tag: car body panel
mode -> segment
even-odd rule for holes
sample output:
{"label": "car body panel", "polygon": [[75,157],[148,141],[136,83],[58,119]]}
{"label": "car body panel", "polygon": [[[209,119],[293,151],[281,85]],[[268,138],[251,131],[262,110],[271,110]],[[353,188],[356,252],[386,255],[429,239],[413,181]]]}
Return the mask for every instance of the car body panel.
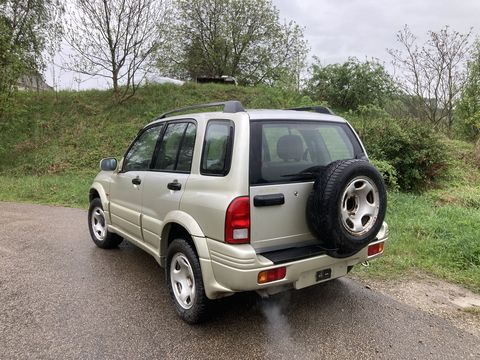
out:
{"label": "car body panel", "polygon": [[[309,229],[306,217],[306,211],[308,198],[313,188],[313,182],[297,182],[282,184],[272,184],[261,186],[252,186],[250,189],[250,194],[252,201],[250,202],[251,212],[251,244],[259,252],[273,250],[287,246],[293,247],[310,243],[317,242]],[[273,195],[280,194],[284,196],[284,204],[269,206],[255,206],[255,196]]]}
{"label": "car body panel", "polygon": [[131,171],[124,173],[120,172],[112,174],[112,180],[110,186],[110,213],[112,226],[113,225],[134,238],[140,240],[142,239],[141,226],[141,205],[143,184],[135,185],[132,182],[133,179],[139,177],[142,181],[145,176],[145,172],[141,171]]}

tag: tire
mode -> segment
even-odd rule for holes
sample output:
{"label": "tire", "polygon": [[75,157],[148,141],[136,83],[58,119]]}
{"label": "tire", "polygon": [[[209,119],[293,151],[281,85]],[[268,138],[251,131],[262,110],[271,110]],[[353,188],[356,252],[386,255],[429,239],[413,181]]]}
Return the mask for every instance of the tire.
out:
{"label": "tire", "polygon": [[336,161],[327,166],[319,175],[314,184],[314,188],[309,198],[307,208],[307,218],[312,232],[322,243],[328,251],[329,255],[335,257],[347,257],[356,253],[374,239],[380,230],[385,217],[387,201],[386,190],[382,176],[372,164],[364,160],[353,159]]}
{"label": "tire", "polygon": [[202,276],[200,264],[196,253],[191,244],[184,239],[178,238],[173,241],[169,246],[167,254],[166,279],[170,295],[174,303],[176,313],[186,322],[190,324],[196,324],[205,320],[208,313],[211,301],[206,297]]}
{"label": "tire", "polygon": [[109,249],[117,247],[123,241],[122,237],[116,234],[109,231],[108,230],[102,204],[100,198],[96,198],[91,201],[88,213],[88,222],[90,234],[93,241],[98,247],[105,249]]}

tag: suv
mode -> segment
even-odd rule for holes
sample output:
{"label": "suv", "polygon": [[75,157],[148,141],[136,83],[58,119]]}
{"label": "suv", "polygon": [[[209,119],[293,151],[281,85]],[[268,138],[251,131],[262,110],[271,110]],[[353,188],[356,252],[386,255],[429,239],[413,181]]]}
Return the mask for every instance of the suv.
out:
{"label": "suv", "polygon": [[[99,248],[115,248],[125,239],[151,254],[165,270],[169,291],[177,312],[181,318],[190,323],[203,321],[211,301],[237,292],[254,290],[265,296],[291,288],[299,289],[346,275],[354,265],[382,255],[388,232],[384,219],[386,208],[386,191],[381,175],[368,161],[366,152],[358,136],[346,120],[319,106],[286,110],[245,110],[237,100],[178,109],[164,114],[141,130],[120,161],[110,157],[101,161],[101,170],[90,187],[88,220],[91,237]],[[185,115],[189,110],[223,106],[223,111],[191,113]]]}

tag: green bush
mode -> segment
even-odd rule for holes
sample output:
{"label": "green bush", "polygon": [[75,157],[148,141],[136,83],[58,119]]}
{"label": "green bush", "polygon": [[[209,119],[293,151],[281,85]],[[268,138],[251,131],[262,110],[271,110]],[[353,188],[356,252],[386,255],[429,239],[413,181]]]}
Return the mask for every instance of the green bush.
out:
{"label": "green bush", "polygon": [[386,162],[396,170],[398,187],[404,191],[418,191],[435,185],[447,175],[449,160],[448,151],[440,136],[426,125],[414,120],[395,120],[375,107],[364,107],[357,114],[349,113],[349,117],[363,141],[370,157],[379,161]]}
{"label": "green bush", "polygon": [[398,177],[397,172],[394,166],[392,166],[388,161],[382,160],[370,159],[370,161],[377,169],[381,174],[389,190],[393,191],[397,191],[399,189],[398,182]]}

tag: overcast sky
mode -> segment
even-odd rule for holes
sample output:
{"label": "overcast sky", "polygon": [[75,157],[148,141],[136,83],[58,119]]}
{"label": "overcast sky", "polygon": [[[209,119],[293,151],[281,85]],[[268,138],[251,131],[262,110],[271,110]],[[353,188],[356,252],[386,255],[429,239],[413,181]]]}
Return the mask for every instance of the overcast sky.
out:
{"label": "overcast sky", "polygon": [[[480,0],[273,0],[274,5],[280,10],[281,19],[293,20],[305,28],[304,32],[311,48],[311,54],[320,58],[322,63],[326,64],[345,61],[348,57],[353,56],[363,59],[367,57],[375,57],[386,63],[389,68],[390,58],[385,49],[396,47],[395,34],[407,23],[415,35],[424,40],[428,30],[438,30],[447,25],[460,32],[467,32],[473,26],[475,35],[479,34],[480,28]],[[80,84],[74,80],[74,75],[57,67],[55,71],[55,76],[58,87],[75,89],[80,88],[106,87],[104,80],[91,79]],[[50,67],[46,74],[47,83],[52,84],[54,78]],[[60,65],[63,57],[57,55],[55,62]]]}

